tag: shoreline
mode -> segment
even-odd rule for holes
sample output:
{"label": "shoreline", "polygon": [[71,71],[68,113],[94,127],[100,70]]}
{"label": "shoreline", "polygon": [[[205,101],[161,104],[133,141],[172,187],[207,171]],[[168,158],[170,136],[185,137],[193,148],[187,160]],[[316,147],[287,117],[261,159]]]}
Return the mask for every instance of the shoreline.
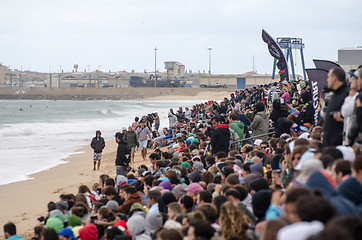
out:
{"label": "shoreline", "polygon": [[[37,218],[47,214],[47,204],[51,201],[59,201],[59,195],[70,193],[77,194],[79,186],[83,184],[91,188],[94,183],[98,182],[99,175],[103,174],[107,174],[111,177],[115,177],[116,171],[114,163],[117,146],[114,140],[107,140],[105,148],[103,152],[101,167],[99,171],[93,171],[93,164],[92,160],[93,154],[93,150],[87,145],[80,147],[68,157],[62,160],[65,162],[49,169],[30,175],[31,179],[7,184],[0,186],[0,191],[2,195],[0,199],[0,209],[1,213],[0,220],[0,224],[3,225],[9,221],[14,222],[17,227],[17,232],[24,237],[24,239],[32,237],[33,228],[38,224]],[[144,163],[141,158],[139,150],[136,156],[134,167]],[[4,235],[1,232],[0,236]]]}
{"label": "shoreline", "polygon": [[[107,174],[111,177],[116,177],[115,161],[117,145],[114,140],[107,140],[102,159],[101,167],[99,171],[93,171],[93,161],[92,163],[93,151],[88,144],[79,147],[74,151],[70,153],[68,157],[62,159],[62,163],[51,168],[34,174],[29,175],[27,180],[0,185],[0,191],[3,195],[0,199],[0,211],[3,213],[0,217],[0,224],[3,225],[9,221],[14,222],[17,227],[18,234],[22,235],[24,239],[32,237],[33,229],[38,223],[37,218],[47,214],[47,204],[51,201],[59,201],[59,195],[71,193],[76,194],[79,186],[83,184],[91,188],[94,183],[98,183],[99,175],[103,174]],[[215,92],[210,92],[206,91],[191,95],[161,95],[142,99],[155,101],[166,100],[211,100],[221,100],[230,93],[223,89],[223,91]],[[135,157],[134,168],[144,163],[139,150]],[[85,100],[101,100],[99,99],[82,99]],[[35,99],[39,101],[44,99]],[[140,99],[131,99],[135,101]]]}
{"label": "shoreline", "polygon": [[210,96],[227,96],[227,93],[233,92],[236,88],[143,88],[145,87],[135,88],[131,87],[127,88],[25,88],[19,91],[19,88],[4,87],[0,87],[0,99],[5,100],[25,99],[30,100],[150,100],[154,99],[165,100],[167,99],[172,100],[174,99],[179,100],[189,99],[198,100],[210,100]]}

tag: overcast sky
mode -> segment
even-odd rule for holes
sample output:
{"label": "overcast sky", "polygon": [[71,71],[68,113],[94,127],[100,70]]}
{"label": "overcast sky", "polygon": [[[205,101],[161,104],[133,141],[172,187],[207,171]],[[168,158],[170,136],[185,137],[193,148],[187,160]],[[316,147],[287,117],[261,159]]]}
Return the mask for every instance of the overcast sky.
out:
{"label": "overcast sky", "polygon": [[[253,70],[252,60],[255,55],[255,68],[260,73],[271,73],[273,60],[268,52],[266,44],[262,41],[261,31],[264,27],[274,38],[284,36],[301,37],[305,43],[305,58],[307,67],[313,67],[312,59],[316,58],[320,59],[337,60],[337,52],[339,48],[362,46],[362,0],[303,0],[298,1],[264,0],[82,0],[2,0],[0,4],[0,62],[13,68],[48,72],[51,65],[51,72],[58,72],[61,64],[66,71],[72,70],[73,64],[79,64],[79,69],[83,71],[90,65],[90,69],[95,70],[100,64],[102,71],[117,71],[121,70],[150,71],[154,69],[154,47],[157,46],[157,69],[164,71],[164,61],[174,60],[183,63],[187,70],[208,70],[208,48],[212,47],[212,73],[241,73]],[[300,72],[300,56],[297,52],[297,72]]]}

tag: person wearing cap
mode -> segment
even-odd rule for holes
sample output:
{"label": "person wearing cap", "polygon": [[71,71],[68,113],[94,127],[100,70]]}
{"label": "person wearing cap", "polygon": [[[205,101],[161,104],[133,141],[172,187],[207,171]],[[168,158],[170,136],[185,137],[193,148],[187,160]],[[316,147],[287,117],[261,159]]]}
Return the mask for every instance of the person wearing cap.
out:
{"label": "person wearing cap", "polygon": [[90,145],[93,150],[94,150],[93,159],[94,167],[93,169],[95,172],[96,168],[96,164],[97,166],[97,170],[99,170],[102,156],[102,152],[105,146],[105,142],[103,138],[101,136],[101,132],[102,131],[98,130],[96,131],[96,135],[92,140]]}
{"label": "person wearing cap", "polygon": [[185,189],[187,192],[187,196],[189,196],[193,198],[195,198],[194,200],[195,200],[198,194],[199,192],[204,190],[200,184],[198,183],[192,183]]}
{"label": "person wearing cap", "polygon": [[116,159],[116,163],[115,161],[117,171],[117,175],[121,175],[126,176],[127,174],[127,169],[129,162],[129,157],[130,151],[128,147],[126,142],[123,139],[122,133],[118,132],[117,132],[115,136],[115,140],[118,145]]}
{"label": "person wearing cap", "polygon": [[75,238],[74,234],[71,228],[67,227],[65,228],[63,228],[59,233],[59,240],[74,240]]}
{"label": "person wearing cap", "polygon": [[197,161],[195,162],[194,162],[193,166],[194,170],[198,170],[201,174],[202,173],[206,171],[204,168],[204,164],[201,162]]}

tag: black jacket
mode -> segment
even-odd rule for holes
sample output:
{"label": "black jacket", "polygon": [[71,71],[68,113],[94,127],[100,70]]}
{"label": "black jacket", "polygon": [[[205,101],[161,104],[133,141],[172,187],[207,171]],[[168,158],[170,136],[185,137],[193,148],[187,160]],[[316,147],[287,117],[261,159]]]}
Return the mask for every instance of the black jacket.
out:
{"label": "black jacket", "polygon": [[336,90],[335,90],[331,97],[327,107],[326,114],[324,122],[324,126],[323,145],[326,146],[336,146],[342,144],[343,136],[343,122],[338,122],[333,118],[333,114],[341,111],[341,107],[343,103],[345,98],[348,94],[348,88],[345,82]]}
{"label": "black jacket", "polygon": [[303,108],[300,113],[300,114],[297,119],[297,123],[300,125],[302,125],[306,123],[311,123],[309,124],[313,125],[314,115],[314,110],[313,106],[311,102],[308,102]]}
{"label": "black jacket", "polygon": [[97,137],[94,137],[92,140],[90,145],[92,149],[93,149],[95,153],[101,153],[105,146],[105,142],[103,138],[101,137],[100,136],[97,140]]}
{"label": "black jacket", "polygon": [[122,141],[121,140],[118,144],[117,153],[116,162],[114,163],[118,166],[128,166],[129,162],[129,158],[130,150],[128,147],[126,142]]}
{"label": "black jacket", "polygon": [[214,130],[211,137],[212,154],[214,154],[221,151],[226,153],[227,154],[229,150],[230,133],[229,126],[230,125],[225,124],[223,125],[221,125]]}

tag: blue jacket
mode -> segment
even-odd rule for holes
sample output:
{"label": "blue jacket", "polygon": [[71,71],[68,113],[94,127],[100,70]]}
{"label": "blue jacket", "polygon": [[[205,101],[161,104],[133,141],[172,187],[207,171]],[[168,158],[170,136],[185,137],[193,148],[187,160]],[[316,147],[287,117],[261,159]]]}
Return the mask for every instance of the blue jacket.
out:
{"label": "blue jacket", "polygon": [[12,236],[6,239],[9,240],[23,240],[23,238],[19,235],[14,235]]}

